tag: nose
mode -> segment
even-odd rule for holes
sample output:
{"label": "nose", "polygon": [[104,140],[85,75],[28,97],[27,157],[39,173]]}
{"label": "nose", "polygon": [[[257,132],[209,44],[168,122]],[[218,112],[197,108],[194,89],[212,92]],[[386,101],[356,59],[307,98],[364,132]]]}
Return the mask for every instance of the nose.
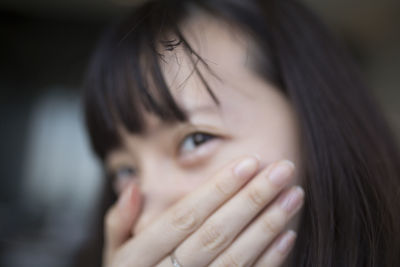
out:
{"label": "nose", "polygon": [[142,197],[142,202],[141,213],[134,226],[133,230],[133,234],[136,234],[140,232],[147,226],[157,217],[193,189],[181,169],[171,160],[163,158],[156,161],[147,161],[146,165],[142,165],[140,177],[140,189]]}

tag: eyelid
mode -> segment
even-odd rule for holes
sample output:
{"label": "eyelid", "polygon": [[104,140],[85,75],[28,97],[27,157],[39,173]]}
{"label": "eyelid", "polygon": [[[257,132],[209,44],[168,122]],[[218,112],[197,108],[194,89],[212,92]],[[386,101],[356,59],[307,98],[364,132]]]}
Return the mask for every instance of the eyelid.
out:
{"label": "eyelid", "polygon": [[[214,134],[208,133],[201,131],[195,131],[185,136],[178,146],[179,152],[183,154],[190,153],[195,153],[193,152],[197,151],[195,150],[220,137]],[[204,140],[199,140],[195,138],[200,136]],[[189,146],[193,146],[188,149],[187,146],[189,143]],[[199,143],[195,143],[199,141],[202,141]]]}
{"label": "eyelid", "polygon": [[176,155],[179,155],[179,149],[185,139],[186,138],[192,134],[197,133],[197,132],[216,136],[217,137],[222,138],[224,139],[229,137],[226,134],[222,133],[222,131],[214,127],[206,125],[199,125],[187,124],[183,129],[179,129],[181,130],[175,135],[174,142],[176,149]]}
{"label": "eyelid", "polygon": [[105,163],[107,173],[112,172],[122,167],[131,166],[136,168],[138,165],[138,160],[134,154],[128,150],[121,148],[122,149],[115,150],[109,153],[106,158]]}
{"label": "eyelid", "polygon": [[[178,136],[180,139],[174,143],[176,147],[176,157],[180,165],[184,167],[191,167],[198,166],[204,163],[211,158],[221,144],[222,141],[230,140],[232,136],[226,133],[224,133],[220,130],[213,127],[198,125],[191,125],[183,129]],[[199,145],[192,151],[183,154],[180,150],[181,150],[183,143],[190,135],[194,135],[196,133],[201,133],[215,137]]]}
{"label": "eyelid", "polygon": [[116,167],[109,168],[107,167],[106,171],[107,177],[113,181],[115,181],[119,178],[117,176],[119,171],[122,169],[133,169],[137,174],[137,169],[134,165],[130,164],[122,164]]}
{"label": "eyelid", "polygon": [[191,152],[180,154],[176,157],[178,161],[182,166],[187,167],[197,166],[207,161],[215,152],[218,147],[222,141],[222,139],[217,136],[218,137],[214,138],[207,142],[197,147]]}
{"label": "eyelid", "polygon": [[108,178],[113,182],[117,180],[117,175],[119,170],[123,168],[129,168],[133,169],[137,172],[138,172],[138,168],[137,161],[134,160],[131,155],[124,153],[119,152],[121,153],[115,153],[110,155],[106,160],[106,169],[105,169],[107,177]]}
{"label": "eyelid", "polygon": [[[136,167],[134,165],[130,164],[122,164],[118,167],[116,167],[112,169],[109,169],[107,173],[109,181],[110,181],[115,193],[120,194],[127,185],[133,182],[137,183],[138,181],[138,171]],[[120,176],[118,172],[126,170],[133,171],[133,173],[128,175],[124,175]]]}
{"label": "eyelid", "polygon": [[111,167],[113,168],[108,169],[111,174],[115,174],[122,169],[129,169],[127,168],[131,169],[136,170],[138,169],[134,166],[136,165],[130,164],[120,164],[115,167]]}

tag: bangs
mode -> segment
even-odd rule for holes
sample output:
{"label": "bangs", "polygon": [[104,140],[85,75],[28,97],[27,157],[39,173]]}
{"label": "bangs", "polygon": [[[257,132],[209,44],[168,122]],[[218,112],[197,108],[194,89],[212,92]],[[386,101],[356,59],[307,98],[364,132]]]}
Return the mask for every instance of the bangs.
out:
{"label": "bangs", "polygon": [[119,130],[121,126],[131,133],[142,133],[146,128],[145,114],[150,113],[155,115],[163,121],[168,122],[182,122],[187,120],[186,114],[178,105],[171,94],[162,72],[161,62],[165,51],[172,51],[178,46],[182,46],[186,55],[190,60],[193,66],[193,70],[199,77],[204,84],[206,89],[218,105],[218,101],[196,66],[201,63],[209,70],[208,66],[190,46],[179,29],[178,23],[184,19],[183,12],[178,14],[174,9],[174,17],[170,17],[167,9],[160,4],[142,8],[132,14],[125,20],[115,25],[109,29],[100,41],[90,64],[85,84],[85,116],[92,146],[96,154],[103,160],[110,151],[122,145],[122,141]]}

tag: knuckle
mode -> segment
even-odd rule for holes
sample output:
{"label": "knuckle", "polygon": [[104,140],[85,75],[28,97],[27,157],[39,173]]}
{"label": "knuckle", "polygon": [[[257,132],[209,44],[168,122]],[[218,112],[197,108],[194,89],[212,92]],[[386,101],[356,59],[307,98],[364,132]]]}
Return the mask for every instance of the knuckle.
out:
{"label": "knuckle", "polygon": [[265,198],[260,190],[261,189],[256,188],[252,187],[254,188],[250,188],[247,195],[247,198],[251,208],[255,210],[257,210],[264,207],[265,203]]}
{"label": "knuckle", "polygon": [[240,264],[240,262],[236,256],[231,253],[226,253],[220,258],[216,265],[218,267],[234,267],[245,266],[242,264]]}
{"label": "knuckle", "polygon": [[205,224],[201,232],[200,233],[200,239],[201,245],[207,249],[208,250],[213,252],[218,251],[226,246],[229,240],[228,235],[223,231],[224,227],[220,225],[210,223],[206,223],[208,224]]}
{"label": "knuckle", "polygon": [[173,211],[172,215],[171,224],[175,229],[187,232],[191,232],[195,230],[197,227],[197,220],[195,211],[191,208],[179,208],[179,207]]}
{"label": "knuckle", "polygon": [[217,181],[214,185],[214,189],[217,193],[218,194],[224,198],[229,196],[230,195],[232,190],[232,186],[228,183],[223,181]]}
{"label": "knuckle", "polygon": [[276,235],[280,233],[282,228],[283,228],[284,222],[284,217],[279,213],[273,213],[275,214],[271,214],[271,216],[266,216],[263,218],[262,219],[262,223],[263,229],[266,233],[274,235]]}

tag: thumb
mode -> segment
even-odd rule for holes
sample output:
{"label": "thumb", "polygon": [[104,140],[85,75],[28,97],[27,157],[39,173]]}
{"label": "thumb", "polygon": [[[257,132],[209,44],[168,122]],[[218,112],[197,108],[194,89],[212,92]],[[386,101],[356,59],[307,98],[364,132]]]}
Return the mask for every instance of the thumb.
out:
{"label": "thumb", "polygon": [[105,217],[105,256],[114,254],[115,250],[119,248],[124,242],[129,239],[131,234],[131,230],[137,218],[140,211],[140,192],[138,187],[135,183],[131,183],[122,193],[117,202],[108,211]]}

